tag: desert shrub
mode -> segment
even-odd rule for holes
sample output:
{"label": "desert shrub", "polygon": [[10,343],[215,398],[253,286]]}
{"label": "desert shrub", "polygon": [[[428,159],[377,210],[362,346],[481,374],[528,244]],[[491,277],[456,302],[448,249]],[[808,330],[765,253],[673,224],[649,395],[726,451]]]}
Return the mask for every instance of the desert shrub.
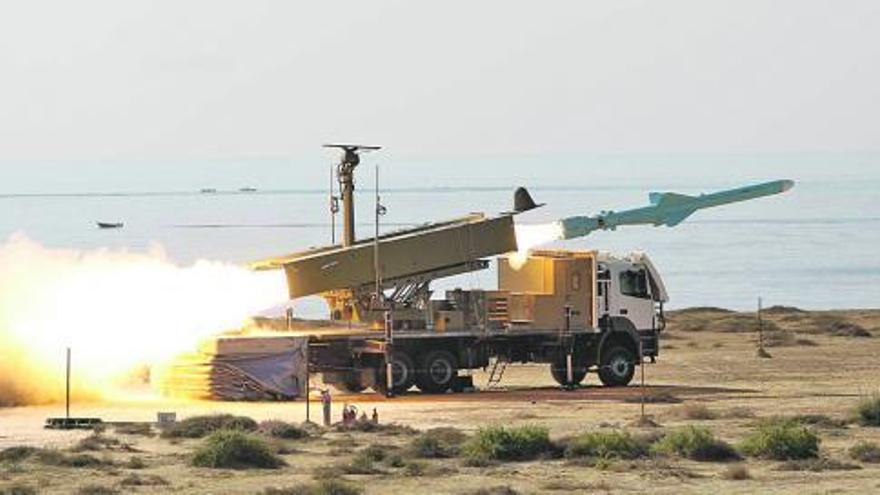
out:
{"label": "desert shrub", "polygon": [[819,344],[813,340],[806,338],[798,338],[795,340],[795,344],[799,346],[812,347],[817,347]]}
{"label": "desert shrub", "polygon": [[55,450],[41,450],[36,454],[36,458],[41,464],[60,467],[73,468],[93,468],[113,466],[113,461],[109,459],[100,459],[90,454],[68,454]]}
{"label": "desert shrub", "polygon": [[411,442],[410,449],[414,456],[427,459],[432,458],[452,458],[458,456],[461,450],[462,444],[467,440],[467,436],[461,431],[455,428],[436,428],[422,433]]}
{"label": "desert shrub", "polygon": [[790,460],[783,463],[776,469],[780,471],[803,472],[847,471],[858,470],[862,468],[857,465],[851,464],[828,458],[814,458],[812,459],[806,459]]}
{"label": "desert shrub", "polygon": [[342,473],[352,475],[365,475],[380,474],[384,471],[375,466],[375,461],[371,458],[369,454],[362,454],[354,457],[350,462],[339,465],[338,466]]}
{"label": "desert shrub", "polygon": [[131,457],[125,465],[125,467],[129,469],[138,470],[145,469],[147,466],[145,461],[141,457],[135,456]]}
{"label": "desert shrub", "polygon": [[298,485],[288,488],[269,488],[263,491],[261,495],[359,495],[363,493],[362,489],[353,486],[347,483],[337,480],[323,480],[314,484],[304,484]]}
{"label": "desert shrub", "polygon": [[260,433],[269,436],[280,439],[295,440],[307,438],[311,435],[307,429],[295,424],[285,422],[276,420],[260,422],[259,429]]}
{"label": "desert shrub", "polygon": [[728,468],[722,473],[722,478],[726,480],[735,481],[743,481],[751,479],[751,475],[748,469],[745,465],[739,464],[728,466]]}
{"label": "desert shrub", "polygon": [[520,461],[531,460],[552,452],[555,447],[549,438],[549,430],[540,426],[526,425],[528,426],[512,427],[495,426],[480,429],[475,436],[464,445],[463,452],[468,458],[508,461]]}
{"label": "desert shrub", "polygon": [[816,414],[802,414],[789,417],[786,417],[776,420],[781,422],[790,421],[803,426],[811,426],[821,428],[827,428],[831,429],[836,428],[845,428],[847,425],[847,421],[830,417],[826,415]]}
{"label": "desert shrub", "polygon": [[755,457],[777,460],[793,460],[818,458],[820,439],[807,428],[793,421],[782,422],[778,421],[770,421],[762,424],[741,443],[740,448],[745,454]]}
{"label": "desert shrub", "polygon": [[378,433],[391,436],[410,435],[419,434],[418,430],[409,426],[395,423],[384,424],[378,423],[374,423],[370,420],[364,421],[359,420],[349,425],[339,424],[335,427],[337,431],[344,432],[348,432],[352,431],[368,433]]}
{"label": "desert shrub", "polygon": [[112,437],[108,437],[100,433],[94,433],[80,440],[77,443],[71,450],[74,452],[97,452],[107,450],[112,450],[133,451],[132,446],[117,439]]}
{"label": "desert shrub", "polygon": [[157,475],[146,475],[132,474],[120,480],[120,485],[126,487],[135,487],[142,486],[146,487],[167,486],[171,484],[164,478]]}
{"label": "desert shrub", "polygon": [[166,428],[162,433],[162,438],[203,438],[219,430],[232,430],[255,431],[259,425],[253,419],[246,417],[224,414],[222,415],[198,416],[189,418],[173,424]]}
{"label": "desert shrub", "polygon": [[850,457],[855,460],[866,463],[880,463],[880,445],[870,442],[865,442],[863,441],[852,447],[849,451]]}
{"label": "desert shrub", "polygon": [[824,314],[826,315],[817,315],[812,318],[813,327],[815,332],[828,334],[833,336],[846,337],[854,337],[867,338],[872,337],[871,333],[863,327],[840,316]]}
{"label": "desert shrub", "polygon": [[725,442],[716,438],[709,429],[693,426],[688,426],[669,433],[652,446],[652,452],[670,455],[677,455],[697,461],[729,461],[741,459],[739,455],[734,448]]}
{"label": "desert shrub", "polygon": [[624,431],[599,431],[585,433],[570,440],[565,450],[565,457],[569,458],[586,457],[629,459],[634,459],[646,456],[649,451],[649,442],[643,438],[635,437]]}
{"label": "desert shrub", "polygon": [[749,408],[741,406],[736,406],[726,410],[723,414],[723,418],[734,419],[741,419],[752,418],[756,415],[753,410]]}
{"label": "desert shrub", "polygon": [[193,466],[211,468],[248,469],[256,468],[261,469],[276,469],[286,464],[284,461],[273,453],[269,445],[260,437],[238,430],[220,430],[211,434],[196,451],[192,460]]}
{"label": "desert shrub", "polygon": [[856,409],[858,422],[863,426],[880,427],[880,394],[876,394],[870,397],[867,397],[861,400]]}
{"label": "desert shrub", "polygon": [[395,448],[385,445],[373,444],[360,451],[356,457],[362,457],[372,462],[382,462],[386,460],[390,457],[389,452]]}
{"label": "desert shrub", "polygon": [[35,495],[39,492],[35,488],[29,485],[17,483],[4,488],[0,487],[0,495]]}
{"label": "desert shrub", "polygon": [[129,423],[125,424],[120,424],[115,426],[114,430],[117,434],[139,436],[151,437],[155,435],[152,425],[148,423]]}
{"label": "desert shrub", "polygon": [[675,411],[676,415],[682,418],[690,420],[714,420],[718,418],[718,414],[703,404],[688,403],[683,405]]}
{"label": "desert shrub", "polygon": [[419,477],[424,476],[429,466],[425,462],[417,461],[412,461],[405,464],[403,471],[404,475],[411,477]]}
{"label": "desert shrub", "polygon": [[0,450],[0,462],[20,462],[29,458],[40,452],[41,449],[28,446],[15,446]]}
{"label": "desert shrub", "polygon": [[114,488],[102,485],[96,484],[89,484],[81,487],[75,491],[76,495],[117,495],[121,493]]}

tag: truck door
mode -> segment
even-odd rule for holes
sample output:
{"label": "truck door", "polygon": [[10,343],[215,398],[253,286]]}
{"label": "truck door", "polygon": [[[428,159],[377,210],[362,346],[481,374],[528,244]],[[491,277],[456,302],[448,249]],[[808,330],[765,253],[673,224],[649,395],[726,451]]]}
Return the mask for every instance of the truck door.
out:
{"label": "truck door", "polygon": [[612,291],[610,312],[611,316],[625,318],[629,320],[637,330],[652,330],[655,326],[655,316],[654,303],[651,293],[651,289],[646,269],[637,265],[621,266],[614,280],[618,289]]}

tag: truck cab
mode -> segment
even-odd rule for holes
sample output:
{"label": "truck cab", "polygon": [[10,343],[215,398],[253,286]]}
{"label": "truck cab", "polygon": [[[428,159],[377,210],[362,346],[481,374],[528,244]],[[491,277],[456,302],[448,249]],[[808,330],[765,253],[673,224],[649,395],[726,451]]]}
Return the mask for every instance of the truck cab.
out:
{"label": "truck cab", "polygon": [[624,327],[636,332],[640,337],[643,356],[656,358],[658,351],[658,334],[666,327],[662,308],[669,298],[664,284],[657,269],[648,256],[643,253],[633,253],[624,257],[617,257],[607,253],[603,253],[598,256],[597,271],[597,302],[600,326],[605,329],[619,328]]}

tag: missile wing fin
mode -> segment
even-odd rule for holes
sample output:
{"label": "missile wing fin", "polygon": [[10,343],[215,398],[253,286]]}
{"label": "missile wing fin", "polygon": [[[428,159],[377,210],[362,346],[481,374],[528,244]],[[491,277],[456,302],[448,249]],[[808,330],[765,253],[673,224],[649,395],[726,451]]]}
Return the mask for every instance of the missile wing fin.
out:
{"label": "missile wing fin", "polygon": [[649,198],[651,205],[661,207],[671,207],[694,201],[696,197],[670,192],[664,193],[653,192],[649,194]]}

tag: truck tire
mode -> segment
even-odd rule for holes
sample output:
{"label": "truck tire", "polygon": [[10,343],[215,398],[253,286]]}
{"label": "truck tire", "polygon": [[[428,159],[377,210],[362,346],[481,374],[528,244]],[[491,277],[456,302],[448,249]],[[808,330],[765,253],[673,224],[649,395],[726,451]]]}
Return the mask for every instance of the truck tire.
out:
{"label": "truck tire", "polygon": [[437,350],[426,353],[420,361],[421,365],[417,374],[416,383],[419,389],[425,393],[433,393],[437,394],[446,392],[453,386],[457,377],[457,361],[453,355],[449,352],[440,350]]}
{"label": "truck tire", "polygon": [[565,359],[552,363],[550,368],[552,377],[561,387],[572,387],[580,385],[586,377],[588,371],[587,367],[574,362],[572,372],[573,381],[569,383],[567,373],[567,363]]}
{"label": "truck tire", "polygon": [[[394,352],[392,358],[392,363],[393,385],[392,393],[396,395],[402,394],[408,390],[415,384],[416,378],[416,371],[412,360],[406,353],[400,352]],[[377,370],[376,377],[376,383],[373,388],[377,392],[383,394],[387,394],[386,368],[383,361]]]}
{"label": "truck tire", "polygon": [[601,381],[606,387],[620,387],[629,385],[634,375],[635,367],[635,356],[628,348],[620,346],[614,346],[609,348],[602,353],[598,374]]}

